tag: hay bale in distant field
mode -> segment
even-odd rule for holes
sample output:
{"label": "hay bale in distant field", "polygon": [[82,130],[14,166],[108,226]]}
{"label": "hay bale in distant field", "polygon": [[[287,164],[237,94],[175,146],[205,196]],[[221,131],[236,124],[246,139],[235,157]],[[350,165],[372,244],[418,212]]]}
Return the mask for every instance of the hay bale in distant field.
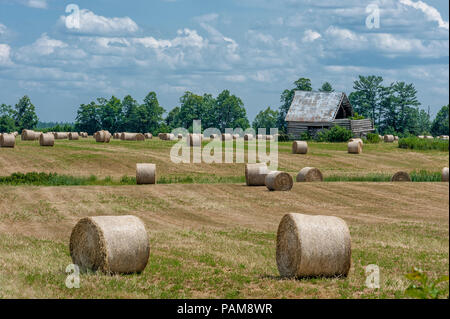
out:
{"label": "hay bale in distant field", "polygon": [[69,138],[69,134],[66,132],[55,132],[54,134],[54,138],[57,139],[67,139]]}
{"label": "hay bale in distant field", "polygon": [[320,170],[316,168],[312,167],[305,167],[301,169],[297,175],[296,180],[298,182],[322,182],[323,180],[323,176]]}
{"label": "hay bale in distant field", "polygon": [[222,141],[228,141],[233,139],[232,135],[228,133],[224,133],[223,135],[222,133]]}
{"label": "hay bale in distant field", "polygon": [[166,135],[166,140],[171,141],[175,140],[177,139],[175,135],[176,134],[168,133]]}
{"label": "hay bale in distant field", "polygon": [[164,139],[162,138],[163,134],[166,134],[164,133],[158,133],[158,138],[160,139]]}
{"label": "hay bale in distant field", "polygon": [[121,133],[116,132],[112,134],[114,135],[112,136],[114,140],[115,139],[120,139]]}
{"label": "hay bale in distant field", "polygon": [[40,146],[54,146],[54,139],[55,141],[54,135],[50,133],[45,133],[47,134],[42,133],[40,136],[39,140]]}
{"label": "hay bale in distant field", "polygon": [[442,171],[442,182],[449,182],[449,169],[448,167],[444,167]]}
{"label": "hay bale in distant field", "polygon": [[240,138],[240,135],[238,134],[233,134],[232,136],[233,140],[236,140]]}
{"label": "hay bale in distant field", "polygon": [[252,138],[254,138],[252,134],[245,134],[244,136],[244,140],[246,141],[250,141],[254,139]]}
{"label": "hay bale in distant field", "polygon": [[135,141],[136,139],[137,133],[134,133],[125,132],[121,133],[121,140],[130,141]]}
{"label": "hay bale in distant field", "polygon": [[136,165],[136,180],[137,184],[156,184],[156,164],[139,163],[137,164]]}
{"label": "hay bale in distant field", "polygon": [[399,137],[398,136],[394,136],[394,141],[398,141],[399,139]]}
{"label": "hay bale in distant field", "polygon": [[264,186],[265,184],[265,179],[267,175],[270,171],[267,167],[266,163],[256,163],[254,164],[246,164],[245,168],[245,172],[246,184],[249,186]]}
{"label": "hay bale in distant field", "polygon": [[135,137],[135,140],[138,141],[145,141],[145,135],[141,133],[137,133]]}
{"label": "hay bale in distant field", "polygon": [[340,218],[332,216],[314,216],[291,213],[284,216],[279,225],[277,233],[276,258],[277,265],[280,275],[284,277],[330,276],[347,276],[351,265],[351,236],[346,222]]}
{"label": "hay bale in distant field", "polygon": [[32,130],[23,129],[21,136],[21,140],[24,141],[31,141],[38,140],[40,135],[40,132],[36,132]]}
{"label": "hay bale in distant field", "polygon": [[0,147],[5,148],[14,148],[15,146],[15,138],[14,134],[12,134],[4,133],[0,135]]}
{"label": "hay bale in distant field", "polygon": [[150,251],[148,234],[142,221],[138,218],[134,216],[96,216],[81,219],[75,226],[72,231],[70,239],[70,253],[74,264],[77,264],[83,271],[87,269],[96,271],[97,270],[107,273],[131,273],[142,272],[145,268],[147,264]]}
{"label": "hay bale in distant field", "polygon": [[266,134],[265,139],[271,141],[269,140],[274,140],[274,136],[271,135],[267,135]]}
{"label": "hay bale in distant field", "polygon": [[418,138],[420,139],[424,139],[424,136],[423,135],[419,135]]}
{"label": "hay bale in distant field", "polygon": [[105,143],[109,143],[111,138],[111,135],[109,131],[102,130],[100,131],[99,131],[94,134],[94,139],[95,137],[96,142]]}
{"label": "hay bale in distant field", "polygon": [[80,135],[82,138],[88,138],[88,133],[86,132],[81,132]]}
{"label": "hay bale in distant field", "polygon": [[211,140],[216,139],[220,136],[217,134],[211,134],[210,137]]}
{"label": "hay bale in distant field", "polygon": [[201,147],[202,143],[202,135],[200,134],[189,134],[186,140],[187,144],[187,146],[194,147]]}
{"label": "hay bale in distant field", "polygon": [[71,132],[68,134],[69,140],[79,140],[79,134],[75,132]]}
{"label": "hay bale in distant field", "polygon": [[358,154],[362,153],[362,146],[361,142],[358,141],[348,142],[348,153],[353,154]]}
{"label": "hay bale in distant field", "polygon": [[289,191],[292,189],[293,185],[293,180],[291,175],[285,172],[277,171],[273,171],[269,173],[268,173],[265,178],[265,184],[267,188],[271,191]]}
{"label": "hay bale in distant field", "polygon": [[403,171],[399,171],[392,176],[391,181],[392,182],[410,182],[411,180],[411,179],[408,173]]}
{"label": "hay bale in distant field", "polygon": [[260,140],[264,139],[264,135],[260,134],[257,134],[256,137],[257,140]]}
{"label": "hay bale in distant field", "polygon": [[153,137],[154,136],[150,133],[145,133],[144,135],[145,139],[152,139]]}
{"label": "hay bale in distant field", "polygon": [[425,139],[434,139],[434,137],[432,136],[425,136]]}
{"label": "hay bale in distant field", "polygon": [[384,142],[389,143],[395,142],[394,141],[394,136],[392,135],[384,135]]}
{"label": "hay bale in distant field", "polygon": [[307,154],[308,149],[308,145],[306,141],[294,141],[292,145],[292,153],[295,154]]}

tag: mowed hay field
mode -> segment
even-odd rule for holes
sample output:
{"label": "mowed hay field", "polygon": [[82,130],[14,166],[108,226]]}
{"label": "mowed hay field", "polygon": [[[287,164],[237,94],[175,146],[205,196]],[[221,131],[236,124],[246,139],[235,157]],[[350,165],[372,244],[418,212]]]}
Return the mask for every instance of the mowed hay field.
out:
{"label": "mowed hay field", "polygon": [[[347,182],[295,183],[291,192],[269,192],[266,187],[248,187],[240,182],[233,183],[108,186],[0,186],[0,297],[39,298],[404,298],[409,282],[404,276],[413,266],[421,269],[433,278],[449,273],[449,183],[389,183]],[[15,172],[45,171],[78,176],[120,177],[124,175],[134,176],[136,162],[156,163],[158,177],[201,175],[244,176],[244,164],[173,164],[169,157],[171,142],[162,141],[128,142],[112,140],[110,144],[97,144],[90,139],[77,141],[56,141],[54,148],[42,148],[32,142],[17,141],[16,149],[0,149],[0,175],[5,176]],[[150,239],[150,259],[146,269],[140,274],[110,276],[99,273],[81,273],[80,289],[66,288],[66,268],[71,262],[68,244],[72,228],[81,217],[101,215],[136,215],[145,223]],[[315,215],[331,215],[343,218],[349,226],[352,239],[352,264],[348,278],[280,279],[275,260],[276,230],[283,215],[290,212]],[[307,165],[319,167],[325,175],[347,175],[418,170],[439,171],[448,164],[448,152],[414,152],[398,149],[396,144],[365,145],[361,155],[347,154],[346,144],[310,144],[308,155],[290,155],[291,143],[279,143],[280,169],[294,174]],[[380,289],[367,289],[364,266],[375,263],[380,269]]]}

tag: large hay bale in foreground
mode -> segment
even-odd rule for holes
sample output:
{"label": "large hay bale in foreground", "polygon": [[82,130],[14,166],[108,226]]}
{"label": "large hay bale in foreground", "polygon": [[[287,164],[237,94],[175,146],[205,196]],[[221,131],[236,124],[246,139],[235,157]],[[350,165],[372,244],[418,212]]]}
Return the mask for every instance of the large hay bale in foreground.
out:
{"label": "large hay bale in foreground", "polygon": [[411,180],[411,179],[408,173],[403,171],[399,171],[392,176],[391,181],[392,182],[410,182]]}
{"label": "large hay bale in foreground", "polygon": [[54,146],[54,139],[55,141],[54,135],[50,133],[45,133],[47,134],[42,133],[40,136],[39,140],[40,146],[50,146],[50,147]]}
{"label": "large hay bale in foreground", "polygon": [[267,175],[270,171],[267,167],[266,163],[256,163],[254,164],[246,164],[245,168],[245,172],[246,184],[249,186],[264,186],[265,184],[265,179]]}
{"label": "large hay bale in foreground", "polygon": [[308,145],[306,141],[294,141],[292,145],[292,153],[295,154],[307,154],[308,149]]}
{"label": "large hay bale in foreground", "polygon": [[314,216],[290,213],[284,216],[279,225],[277,235],[276,260],[278,269],[281,276],[286,277],[329,276],[347,276],[351,265],[351,236],[346,222],[340,218],[332,216]]}
{"label": "large hay bale in foreground", "polygon": [[75,132],[71,132],[68,134],[69,140],[79,140],[79,134]]}
{"label": "large hay bale in foreground", "polygon": [[353,154],[358,154],[362,153],[362,146],[361,142],[358,141],[348,142],[348,153]]}
{"label": "large hay bale in foreground", "polygon": [[319,182],[323,181],[323,176],[320,170],[316,168],[312,167],[305,167],[297,174],[296,181],[299,182]]}
{"label": "large hay bale in foreground", "polygon": [[245,134],[244,136],[244,140],[246,141],[250,141],[254,139],[252,138],[254,138],[252,134]]}
{"label": "large hay bale in foreground", "polygon": [[75,226],[72,231],[70,239],[70,253],[74,264],[76,264],[83,270],[89,269],[94,271],[98,270],[107,273],[131,273],[142,272],[145,268],[147,264],[150,251],[148,234],[142,221],[138,218],[134,216],[96,216],[81,219]]}
{"label": "large hay bale in foreground", "polygon": [[449,169],[448,167],[444,167],[442,171],[442,182],[449,182]]}
{"label": "large hay bale in foreground", "polygon": [[348,141],[351,142],[357,141],[361,143],[361,146],[364,146],[363,140],[360,138],[352,138]]}
{"label": "large hay bale in foreground", "polygon": [[111,135],[109,131],[102,130],[100,131],[99,131],[94,134],[94,139],[95,137],[96,142],[103,143],[109,143],[111,138]]}
{"label": "large hay bale in foreground", "polygon": [[293,185],[293,180],[291,175],[285,172],[277,171],[273,171],[269,173],[268,173],[265,178],[265,184],[267,188],[271,191],[289,191],[292,189]]}
{"label": "large hay bale in foreground", "polygon": [[156,166],[155,164],[143,163],[140,163],[136,164],[136,180],[137,184],[156,184]]}
{"label": "large hay bale in foreground", "polygon": [[384,142],[389,143],[395,142],[394,141],[395,139],[393,135],[384,135]]}
{"label": "large hay bale in foreground", "polygon": [[0,135],[0,147],[5,148],[14,148],[15,146],[15,138],[14,134],[12,134],[4,133]]}

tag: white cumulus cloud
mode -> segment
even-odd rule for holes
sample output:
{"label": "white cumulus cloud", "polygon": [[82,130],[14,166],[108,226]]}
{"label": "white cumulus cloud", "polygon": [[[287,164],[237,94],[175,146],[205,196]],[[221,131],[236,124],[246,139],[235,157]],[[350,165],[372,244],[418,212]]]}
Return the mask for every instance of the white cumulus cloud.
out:
{"label": "white cumulus cloud", "polygon": [[438,22],[439,27],[449,30],[449,23],[448,21],[444,21],[441,15],[437,9],[421,1],[413,2],[415,1],[407,0],[400,0],[400,3],[407,6],[414,8],[423,12],[427,18],[429,20]]}
{"label": "white cumulus cloud", "polygon": [[11,49],[9,45],[5,44],[0,44],[0,66],[5,66],[12,65],[12,60],[11,62],[10,55]]}
{"label": "white cumulus cloud", "polygon": [[304,32],[304,35],[302,39],[303,42],[313,42],[321,37],[321,34],[315,31],[309,29]]}

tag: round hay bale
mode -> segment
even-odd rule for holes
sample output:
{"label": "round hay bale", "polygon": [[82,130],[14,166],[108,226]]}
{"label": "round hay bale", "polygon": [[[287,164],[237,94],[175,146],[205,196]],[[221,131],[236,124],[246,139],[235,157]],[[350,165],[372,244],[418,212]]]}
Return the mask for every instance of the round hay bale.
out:
{"label": "round hay bale", "polygon": [[358,154],[362,153],[362,144],[358,141],[348,142],[348,153],[353,154]]}
{"label": "round hay bale", "polygon": [[420,139],[424,139],[424,136],[423,135],[419,135],[418,138]]}
{"label": "round hay bale", "polygon": [[442,171],[442,182],[449,182],[449,169],[448,167],[444,167]]}
{"label": "round hay bale", "polygon": [[117,132],[113,134],[113,139],[120,139],[120,134],[122,134]]}
{"label": "round hay bale", "polygon": [[236,140],[240,138],[240,135],[238,134],[233,134],[232,136],[233,140]]}
{"label": "round hay bale", "polygon": [[293,185],[293,179],[291,175],[285,172],[275,171],[271,171],[273,172],[268,173],[265,178],[265,184],[267,188],[271,191],[289,191],[292,189]]}
{"label": "round hay bale", "polygon": [[0,147],[5,148],[14,148],[15,146],[15,138],[14,134],[9,134],[5,133],[0,135]]}
{"label": "round hay bale", "polygon": [[108,131],[102,130],[100,131],[99,131],[94,134],[94,138],[96,139],[96,142],[105,143],[109,143],[111,138],[111,134]]}
{"label": "round hay bale", "polygon": [[54,135],[55,139],[67,139],[69,138],[69,134],[65,132],[55,132]]}
{"label": "round hay bale", "polygon": [[54,141],[55,139],[53,134],[49,133],[44,134],[44,133],[40,135],[40,139],[39,140],[40,146],[54,146]]}
{"label": "round hay bale", "polygon": [[216,139],[220,136],[217,134],[211,134],[210,137],[211,140]]}
{"label": "round hay bale", "polygon": [[332,216],[314,216],[292,213],[284,216],[279,225],[277,233],[276,260],[280,276],[287,277],[330,276],[347,276],[351,265],[351,236],[346,222],[340,218]]}
{"label": "round hay bale", "polygon": [[135,137],[135,140],[138,141],[145,141],[145,135],[141,133],[137,133]]}
{"label": "round hay bale", "polygon": [[260,134],[257,134],[256,138],[258,139],[256,140],[260,140],[264,139],[264,135]]}
{"label": "round hay bale", "polygon": [[351,142],[357,141],[360,142],[362,147],[364,146],[363,140],[360,138],[352,138],[348,141]]}
{"label": "round hay bale", "polygon": [[384,142],[389,143],[395,142],[394,141],[394,136],[392,135],[385,135],[384,138]]}
{"label": "round hay bale", "polygon": [[75,226],[72,231],[70,239],[70,253],[74,264],[77,264],[83,271],[89,269],[94,271],[98,270],[107,273],[131,273],[142,272],[145,268],[147,264],[150,251],[148,234],[142,221],[138,217],[126,215],[127,216],[103,216],[87,217],[80,220]]}
{"label": "round hay bale", "polygon": [[265,136],[266,140],[272,140],[275,138],[271,135],[267,135]]}
{"label": "round hay bale", "polygon": [[308,149],[308,145],[307,142],[303,141],[294,141],[292,145],[292,153],[295,154],[307,154]]}
{"label": "round hay bale", "polygon": [[84,138],[88,138],[88,133],[86,132],[82,132],[81,137]]}
{"label": "round hay bale", "polygon": [[23,129],[21,136],[21,140],[26,141],[31,141],[38,140],[40,135],[40,131],[39,133],[32,130]]}
{"label": "round hay bale", "polygon": [[312,167],[305,167],[297,174],[296,181],[299,182],[322,182],[323,180],[323,176],[320,170],[316,168]]}
{"label": "round hay bale", "polygon": [[399,137],[398,136],[394,136],[394,141],[398,141],[399,139]]}
{"label": "round hay bale", "polygon": [[250,141],[254,139],[252,138],[254,138],[252,134],[245,134],[244,136],[244,140],[246,141]]}
{"label": "round hay bale", "polygon": [[154,164],[139,163],[137,164],[136,165],[136,180],[137,184],[156,184],[156,165]]}
{"label": "round hay bale", "polygon": [[202,138],[200,134],[189,134],[187,140],[186,138],[187,144],[187,146],[194,147],[201,147],[202,143]]}
{"label": "round hay bale", "polygon": [[166,136],[166,140],[172,141],[177,139],[175,136],[175,134],[169,133],[167,133]]}
{"label": "round hay bale", "polygon": [[265,179],[267,175],[270,171],[267,167],[266,163],[257,163],[255,164],[246,164],[245,168],[245,172],[246,184],[249,186],[264,186],[265,184]]}
{"label": "round hay bale", "polygon": [[432,136],[425,136],[425,139],[434,139],[434,137]]}
{"label": "round hay bale", "polygon": [[232,135],[228,133],[224,133],[223,135],[222,133],[222,141],[228,141],[233,139]]}
{"label": "round hay bale", "polygon": [[145,133],[144,136],[146,139],[152,139],[153,135],[150,133]]}
{"label": "round hay bale", "polygon": [[131,141],[135,141],[137,138],[137,133],[135,133],[123,132],[121,135],[121,140]]}
{"label": "round hay bale", "polygon": [[163,139],[163,134],[165,133],[158,133],[158,137],[159,139]]}
{"label": "round hay bale", "polygon": [[17,131],[16,131],[12,133],[16,138],[18,135],[19,135]]}
{"label": "round hay bale", "polygon": [[403,171],[399,171],[392,176],[391,181],[392,182],[409,182],[411,181],[410,177],[408,173]]}
{"label": "round hay bale", "polygon": [[79,134],[75,132],[70,132],[68,136],[69,138],[69,140],[78,140],[79,138]]}

